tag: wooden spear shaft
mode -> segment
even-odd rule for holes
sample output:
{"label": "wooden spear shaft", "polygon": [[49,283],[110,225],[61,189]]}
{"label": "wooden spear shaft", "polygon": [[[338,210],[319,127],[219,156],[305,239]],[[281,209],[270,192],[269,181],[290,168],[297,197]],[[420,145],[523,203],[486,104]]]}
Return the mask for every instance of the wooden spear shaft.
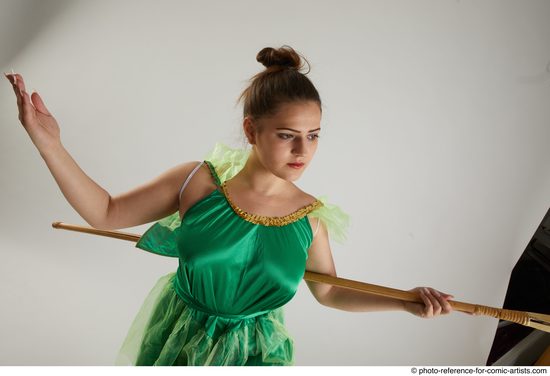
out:
{"label": "wooden spear shaft", "polygon": [[[550,333],[550,315],[530,312],[503,309],[457,301],[448,300],[454,310],[471,313],[475,315],[484,315],[512,322],[544,331]],[[418,294],[411,292],[363,282],[323,274],[314,272],[306,271],[304,275],[304,280],[323,283],[356,290],[371,294],[394,298],[400,300],[420,303],[424,302]],[[92,227],[75,225],[59,222],[52,222],[52,228],[81,232],[136,242],[142,237],[138,235],[119,231],[99,230]]]}

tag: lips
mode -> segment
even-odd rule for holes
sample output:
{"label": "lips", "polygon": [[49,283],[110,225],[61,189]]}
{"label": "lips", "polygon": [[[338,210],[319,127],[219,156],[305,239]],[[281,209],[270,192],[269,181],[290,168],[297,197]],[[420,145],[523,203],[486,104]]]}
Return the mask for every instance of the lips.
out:
{"label": "lips", "polygon": [[289,163],[288,165],[292,167],[301,167],[305,164],[303,163]]}

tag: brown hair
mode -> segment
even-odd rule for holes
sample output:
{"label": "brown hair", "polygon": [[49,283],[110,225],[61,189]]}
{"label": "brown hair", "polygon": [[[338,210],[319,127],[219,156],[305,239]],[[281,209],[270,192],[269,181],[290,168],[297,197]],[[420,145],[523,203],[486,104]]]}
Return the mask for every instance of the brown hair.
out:
{"label": "brown hair", "polygon": [[[243,117],[250,116],[254,119],[272,116],[278,111],[280,105],[284,103],[306,101],[312,101],[317,102],[322,113],[320,96],[315,87],[306,75],[310,70],[304,74],[299,71],[303,66],[299,55],[291,46],[284,45],[280,48],[276,49],[269,47],[264,48],[256,55],[256,60],[264,65],[266,69],[252,77],[249,85],[238,98],[237,103],[243,100]],[[309,67],[309,62],[304,58]]]}

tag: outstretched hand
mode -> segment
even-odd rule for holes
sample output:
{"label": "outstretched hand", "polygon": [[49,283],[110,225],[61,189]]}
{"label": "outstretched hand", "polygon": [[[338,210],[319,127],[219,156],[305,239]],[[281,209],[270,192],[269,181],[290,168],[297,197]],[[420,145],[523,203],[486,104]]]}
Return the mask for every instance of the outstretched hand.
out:
{"label": "outstretched hand", "polygon": [[29,135],[32,141],[40,152],[44,151],[61,143],[60,138],[60,130],[56,120],[48,110],[39,94],[35,91],[30,95],[26,92],[25,85],[23,78],[20,74],[4,74],[11,83],[16,96],[19,113],[19,120]]}
{"label": "outstretched hand", "polygon": [[419,303],[404,301],[404,307],[406,311],[414,315],[424,318],[432,318],[441,315],[450,313],[453,309],[448,300],[455,297],[449,294],[444,293],[429,287],[417,287],[407,291],[416,293],[420,296],[424,303]]}

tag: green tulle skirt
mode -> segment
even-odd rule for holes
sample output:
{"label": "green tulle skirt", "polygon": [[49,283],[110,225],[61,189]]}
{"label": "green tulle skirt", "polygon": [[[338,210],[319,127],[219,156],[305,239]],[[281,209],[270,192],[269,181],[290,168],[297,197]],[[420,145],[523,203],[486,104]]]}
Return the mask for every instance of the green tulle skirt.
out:
{"label": "green tulle skirt", "polygon": [[116,359],[115,365],[195,366],[204,365],[217,366],[226,365],[235,366],[292,365],[294,361],[293,356],[293,340],[284,326],[283,306],[253,317],[221,316],[214,316],[189,306],[176,294],[173,284],[176,272],[172,272],[159,279],[146,298],[130,327]]}

